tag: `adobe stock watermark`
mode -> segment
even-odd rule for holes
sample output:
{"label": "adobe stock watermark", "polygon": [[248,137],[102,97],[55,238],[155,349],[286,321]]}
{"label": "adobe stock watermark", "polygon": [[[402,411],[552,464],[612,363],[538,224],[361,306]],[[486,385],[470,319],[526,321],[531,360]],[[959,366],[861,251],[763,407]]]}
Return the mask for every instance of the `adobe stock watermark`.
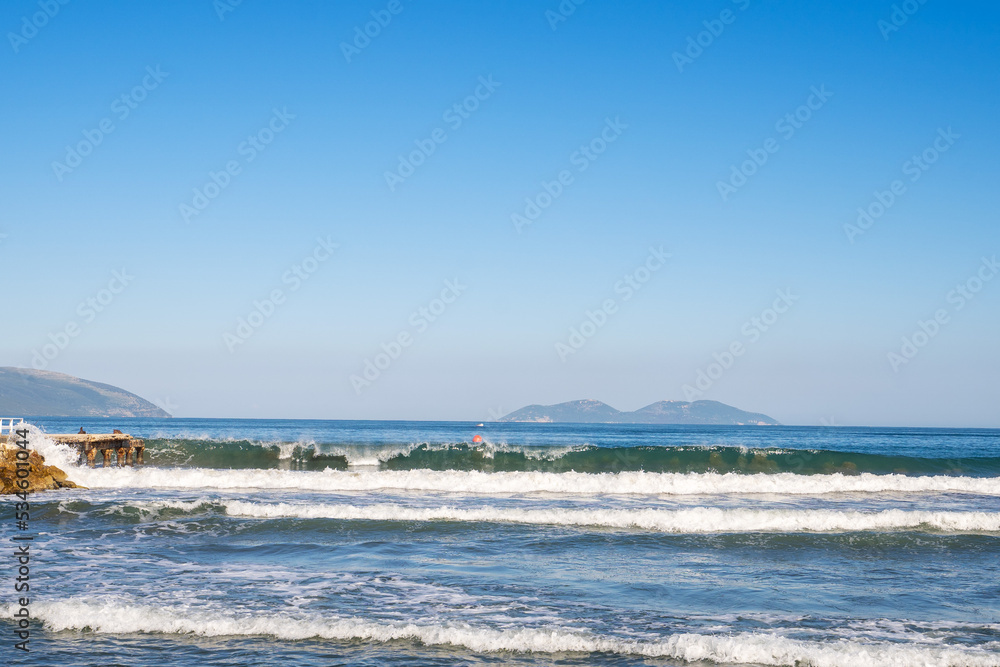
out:
{"label": "adobe stock watermark", "polygon": [[909,18],[915,14],[928,0],[904,0],[901,3],[892,5],[892,11],[888,19],[881,19],[877,22],[877,26],[883,37],[884,41],[888,41],[890,34],[897,31],[908,22]]}
{"label": "adobe stock watermark", "polygon": [[174,402],[170,396],[167,396],[162,398],[158,397],[151,400],[154,405],[170,415],[171,416],[177,416],[180,406]]}
{"label": "adobe stock watermark", "polygon": [[403,329],[387,342],[381,344],[381,351],[370,358],[364,359],[362,372],[350,375],[349,380],[356,395],[360,395],[364,389],[368,388],[381,377],[402,354],[404,350],[410,347],[419,335],[423,333],[446,312],[468,287],[460,282],[459,277],[452,280],[446,280],[439,296],[433,299],[425,306],[421,306],[408,317],[409,327]]}
{"label": "adobe stock watermark", "polygon": [[353,58],[358,55],[371,44],[372,40],[381,35],[383,30],[392,22],[394,16],[400,15],[404,8],[401,0],[389,0],[384,9],[374,10],[370,12],[372,20],[355,27],[354,36],[350,43],[341,41],[340,48],[347,63],[351,63]]}
{"label": "adobe stock watermark", "polygon": [[[563,169],[557,173],[552,181],[541,180],[540,189],[534,196],[526,197],[523,212],[513,212],[510,217],[516,231],[520,234],[523,228],[539,219],[543,212],[547,209],[564,193],[566,188],[576,182],[572,169]],[[614,120],[606,117],[604,126],[597,136],[581,146],[569,156],[569,163],[578,173],[582,173],[606,151],[610,144],[614,143],[629,126],[621,121],[617,115]]]}
{"label": "adobe stock watermark", "polygon": [[952,315],[964,309],[976,296],[1000,271],[996,255],[989,258],[983,257],[977,271],[965,281],[955,286],[946,296],[946,302],[950,307],[938,308],[928,320],[918,320],[915,330],[908,336],[903,336],[898,351],[887,352],[887,359],[893,371],[897,373],[902,366],[910,363],[941,331],[943,327],[950,323]]}
{"label": "adobe stock watermark", "polygon": [[331,241],[332,237],[328,235],[326,238],[318,237],[315,245],[311,252],[284,272],[281,277],[281,282],[288,290],[278,287],[272,289],[263,299],[252,301],[252,308],[247,316],[238,318],[234,333],[227,332],[223,333],[223,341],[231,354],[236,352],[237,347],[247,342],[287,301],[288,294],[296,292],[319,270],[322,265],[332,258],[339,245]]}
{"label": "adobe stock watermark", "polygon": [[663,268],[672,254],[664,252],[663,245],[658,248],[649,247],[647,257],[641,264],[613,284],[613,292],[620,297],[620,302],[615,298],[605,298],[595,310],[585,311],[583,320],[577,325],[570,327],[567,342],[559,341],[555,342],[555,350],[561,361],[566,364],[567,359],[585,346],[619,309],[620,305],[631,300],[655,274]]}
{"label": "adobe stock watermark", "polygon": [[95,128],[82,130],[83,139],[73,145],[66,145],[66,153],[62,162],[53,161],[51,166],[58,181],[62,182],[65,176],[80,166],[85,158],[94,152],[95,148],[103,143],[106,137],[116,130],[115,117],[119,122],[125,120],[169,75],[157,65],[155,69],[151,66],[146,67],[146,74],[140,83],[127,92],[115,98],[110,105],[111,115],[98,122]]}
{"label": "adobe stock watermark", "polygon": [[[726,26],[734,23],[738,15],[732,9],[726,8],[721,11],[717,18],[708,19],[701,22],[705,29],[692,36],[688,36],[683,53],[678,51],[673,52],[672,58],[680,73],[683,73],[685,66],[690,65],[703,54],[705,50],[712,46],[725,30]],[[731,0],[740,11],[744,11],[751,5],[751,0]]]}
{"label": "adobe stock watermark", "polygon": [[[889,184],[888,189],[882,191],[876,190],[870,203],[857,209],[858,216],[854,224],[844,224],[843,228],[849,242],[854,245],[856,237],[862,235],[874,226],[877,221],[908,191],[908,185],[901,179],[895,179]],[[938,128],[938,135],[929,147],[904,162],[901,168],[903,175],[908,177],[909,183],[915,183],[940,158],[941,154],[948,151],[962,135],[954,134],[950,126],[946,129]]]}
{"label": "adobe stock watermark", "polygon": [[92,296],[80,302],[75,310],[79,319],[72,319],[55,332],[48,333],[48,342],[32,350],[32,367],[37,370],[44,370],[70,345],[71,341],[82,333],[84,325],[90,324],[96,320],[134,280],[134,276],[129,274],[126,268],[112,271],[112,276],[105,287]]}
{"label": "adobe stock watermark", "polygon": [[45,27],[61,10],[71,0],[40,0],[37,4],[40,10],[22,17],[20,29],[17,33],[10,31],[6,34],[15,54],[19,52],[20,48],[25,45],[38,34],[39,30]]}
{"label": "adobe stock watermark", "polygon": [[290,120],[297,118],[294,114],[289,113],[286,107],[281,110],[273,109],[271,118],[262,128],[250,135],[236,147],[236,153],[243,159],[230,159],[219,172],[210,171],[206,182],[200,187],[195,187],[190,203],[184,202],[179,205],[179,213],[185,223],[190,223],[192,218],[201,214],[231,183],[233,178],[241,173],[245,165],[249,164],[273,142],[277,136],[287,128]]}
{"label": "adobe stock watermark", "polygon": [[[447,131],[442,127],[437,127],[424,139],[414,140],[415,149],[404,155],[398,155],[399,161],[395,171],[384,171],[384,177],[390,192],[395,192],[396,188],[416,172],[448,137]],[[492,74],[478,77],[478,84],[472,93],[449,107],[442,113],[442,119],[452,131],[458,130],[463,124],[502,84],[493,80]]]}
{"label": "adobe stock watermark", "polygon": [[[731,173],[726,181],[717,181],[716,187],[723,202],[728,201],[730,197],[746,184],[781,146],[780,141],[772,136],[764,141],[761,148],[747,149],[748,158],[739,165],[731,165]],[[784,141],[788,141],[812,118],[814,113],[823,107],[833,94],[823,84],[818,87],[812,86],[805,102],[793,111],[786,114],[775,123],[775,130]]]}
{"label": "adobe stock watermark", "polygon": [[242,4],[243,0],[214,0],[213,7],[220,21],[221,22],[225,20],[227,14],[233,12],[236,8]]}
{"label": "adobe stock watermark", "polygon": [[31,621],[30,598],[27,594],[31,591],[31,555],[30,548],[35,535],[30,533],[31,519],[31,504],[28,495],[32,470],[29,446],[29,430],[25,428],[15,429],[11,423],[12,433],[7,437],[14,442],[15,460],[13,484],[16,488],[14,508],[14,533],[11,538],[12,543],[14,576],[12,590],[24,596],[17,599],[11,619],[16,627],[13,634],[22,641],[12,643],[15,649],[30,652]]}
{"label": "adobe stock watermark", "polygon": [[737,359],[745,354],[749,346],[756,342],[777,323],[781,316],[788,312],[800,297],[792,294],[791,289],[777,290],[776,297],[770,307],[766,308],[757,316],[752,317],[741,326],[740,331],[742,337],[735,340],[721,352],[713,353],[713,361],[703,368],[697,371],[694,383],[682,385],[682,390],[687,401],[692,401],[702,397],[724,374],[734,366]]}
{"label": "adobe stock watermark", "polygon": [[561,0],[555,11],[550,9],[545,12],[544,16],[553,31],[555,31],[560,23],[564,22],[575,13],[576,9],[587,0]]}

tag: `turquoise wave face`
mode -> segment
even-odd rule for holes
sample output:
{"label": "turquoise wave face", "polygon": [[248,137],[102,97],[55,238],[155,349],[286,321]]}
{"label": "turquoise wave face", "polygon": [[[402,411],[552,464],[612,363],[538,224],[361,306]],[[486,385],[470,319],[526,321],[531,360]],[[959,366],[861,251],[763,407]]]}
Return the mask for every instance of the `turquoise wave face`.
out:
{"label": "turquoise wave face", "polygon": [[147,462],[156,465],[234,469],[345,470],[355,466],[374,467],[384,470],[449,470],[495,472],[565,472],[608,473],[634,471],[668,473],[815,474],[857,474],[952,475],[985,477],[1000,475],[1000,457],[935,458],[842,451],[769,448],[752,449],[727,446],[662,446],[600,447],[591,445],[569,446],[512,446],[468,443],[376,445],[343,443],[265,443],[248,440],[152,439],[147,441]]}

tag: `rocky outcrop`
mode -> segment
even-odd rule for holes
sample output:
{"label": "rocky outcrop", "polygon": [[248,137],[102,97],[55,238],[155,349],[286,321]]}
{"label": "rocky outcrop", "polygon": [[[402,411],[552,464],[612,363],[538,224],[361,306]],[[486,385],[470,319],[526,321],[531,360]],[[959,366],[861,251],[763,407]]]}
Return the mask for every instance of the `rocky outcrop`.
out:
{"label": "rocky outcrop", "polygon": [[90,417],[167,418],[171,415],[148,401],[132,393],[111,385],[86,380],[55,372],[22,368],[0,367],[0,416],[67,416]]}
{"label": "rocky outcrop", "polygon": [[777,421],[761,413],[750,413],[716,401],[700,400],[692,402],[672,401],[661,401],[632,412],[622,412],[604,403],[590,399],[563,403],[555,405],[531,405],[504,416],[498,421],[505,422],[551,422],[606,423],[685,425],[780,425]]}
{"label": "rocky outcrop", "polygon": [[18,486],[17,469],[17,457],[18,447],[8,444],[0,444],[0,495],[24,492],[31,493],[44,490],[53,490],[63,488],[83,488],[68,480],[67,475],[64,471],[55,466],[45,464],[43,456],[33,450],[29,450],[28,460],[30,473],[26,478],[28,485],[28,489],[22,489]]}

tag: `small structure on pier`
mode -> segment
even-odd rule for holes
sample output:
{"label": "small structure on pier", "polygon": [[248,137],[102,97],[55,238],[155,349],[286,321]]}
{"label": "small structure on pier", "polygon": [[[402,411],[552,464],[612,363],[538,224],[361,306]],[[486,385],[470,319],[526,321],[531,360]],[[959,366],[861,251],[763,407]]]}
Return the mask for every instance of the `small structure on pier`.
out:
{"label": "small structure on pier", "polygon": [[[78,434],[46,434],[46,436],[59,443],[75,446],[78,450],[81,461],[85,458],[90,467],[96,467],[96,455],[99,450],[102,456],[102,465],[109,468],[112,454],[116,455],[116,461],[119,466],[136,464],[140,465],[144,463],[143,457],[145,444],[142,439],[135,438],[116,429],[110,434],[88,434],[81,428]],[[15,418],[1,418],[0,423],[0,443],[15,438],[15,432],[23,423],[23,419]]]}

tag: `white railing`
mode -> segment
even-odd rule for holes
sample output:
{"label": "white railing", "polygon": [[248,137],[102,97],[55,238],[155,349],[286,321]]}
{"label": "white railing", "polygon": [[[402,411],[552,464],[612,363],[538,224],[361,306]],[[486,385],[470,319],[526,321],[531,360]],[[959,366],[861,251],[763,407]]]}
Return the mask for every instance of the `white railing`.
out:
{"label": "white railing", "polygon": [[21,426],[25,421],[21,418],[0,418],[0,435],[8,434],[7,435],[13,434],[16,429]]}

